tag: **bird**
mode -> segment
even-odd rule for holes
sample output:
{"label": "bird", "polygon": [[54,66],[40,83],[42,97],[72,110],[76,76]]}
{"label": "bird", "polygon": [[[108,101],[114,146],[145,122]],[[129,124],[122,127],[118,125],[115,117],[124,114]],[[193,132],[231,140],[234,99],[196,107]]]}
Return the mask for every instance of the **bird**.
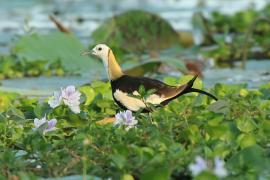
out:
{"label": "bird", "polygon": [[[108,77],[110,81],[113,99],[119,107],[125,110],[129,110],[133,112],[148,112],[153,111],[146,105],[149,103],[155,106],[165,106],[173,100],[185,94],[193,92],[200,93],[208,96],[212,98],[217,101],[217,98],[213,95],[207,92],[193,87],[194,82],[198,76],[195,76],[185,84],[177,86],[172,86],[168,85],[161,81],[154,79],[146,77],[137,77],[128,75],[123,72],[115,57],[115,56],[111,48],[105,44],[97,44],[92,50],[83,52],[82,55],[93,55],[102,60],[104,66],[106,70]],[[154,90],[152,94],[148,96],[145,100],[137,98],[139,94],[139,90],[142,85],[144,87],[145,91]]]}

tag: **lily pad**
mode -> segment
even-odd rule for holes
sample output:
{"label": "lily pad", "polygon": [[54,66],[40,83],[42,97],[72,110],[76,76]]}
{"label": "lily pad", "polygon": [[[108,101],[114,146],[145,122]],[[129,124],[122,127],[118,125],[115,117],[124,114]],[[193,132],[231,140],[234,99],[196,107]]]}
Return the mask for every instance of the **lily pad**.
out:
{"label": "lily pad", "polygon": [[78,39],[72,35],[56,32],[58,33],[52,33],[44,35],[38,34],[34,34],[21,37],[12,47],[12,53],[16,55],[21,59],[24,59],[28,61],[34,61],[38,60],[51,61],[60,60],[65,69],[69,70],[67,71],[77,72],[81,74],[84,73],[92,74],[103,70],[102,64],[96,60],[85,57],[79,54],[85,49]]}
{"label": "lily pad", "polygon": [[143,52],[151,50],[157,50],[167,48],[179,43],[179,36],[177,33],[167,21],[163,19],[159,16],[145,11],[137,10],[131,10],[121,14],[108,19],[98,28],[93,32],[92,36],[96,44],[97,43],[106,42],[109,46],[127,52]]}

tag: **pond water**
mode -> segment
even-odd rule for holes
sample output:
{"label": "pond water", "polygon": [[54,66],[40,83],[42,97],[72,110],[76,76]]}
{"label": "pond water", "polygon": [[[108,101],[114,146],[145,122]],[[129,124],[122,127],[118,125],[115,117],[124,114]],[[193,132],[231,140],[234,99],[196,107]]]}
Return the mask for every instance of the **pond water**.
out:
{"label": "pond water", "polygon": [[[49,20],[48,15],[54,13],[60,14],[58,16],[63,24],[72,29],[84,44],[88,44],[91,40],[90,36],[93,30],[99,26],[106,18],[119,13],[128,9],[144,9],[152,12],[157,13],[170,22],[176,30],[192,31],[191,20],[192,14],[197,11],[201,11],[206,15],[215,10],[225,13],[231,14],[237,11],[245,9],[250,6],[254,6],[258,9],[262,8],[268,1],[266,0],[209,0],[205,1],[201,0],[122,0],[115,1],[111,0],[93,0],[89,1],[85,0],[26,0],[0,0],[0,54],[8,53],[9,49],[9,44],[20,36],[24,34],[31,28],[35,31],[41,33],[46,33],[52,31],[57,31],[53,23]],[[247,83],[250,88],[255,88],[262,84],[270,81],[270,60],[263,61],[248,61],[246,70],[237,69],[207,69],[204,73],[205,77],[204,82],[207,88],[218,82],[223,83]],[[77,76],[75,77],[47,77],[6,80],[2,81],[2,86],[0,86],[0,90],[13,91],[26,95],[37,96],[46,96],[50,94],[55,90],[70,84],[81,85],[90,82],[90,77]]]}
{"label": "pond water", "polygon": [[[204,77],[203,82],[205,87],[211,87],[217,83],[242,84],[247,84],[249,88],[256,88],[263,84],[270,82],[270,60],[260,61],[251,61],[253,60],[247,62],[246,71],[238,68],[232,69],[227,68],[219,69],[208,69],[204,71]],[[15,92],[24,95],[34,97],[46,97],[52,95],[53,91],[58,90],[62,87],[64,87],[72,84],[78,86],[90,83],[90,77],[84,76],[75,76],[73,77],[47,77],[29,78],[6,80],[2,80],[2,86],[0,86],[0,90],[7,91]],[[181,74],[175,73],[175,77],[179,77]]]}

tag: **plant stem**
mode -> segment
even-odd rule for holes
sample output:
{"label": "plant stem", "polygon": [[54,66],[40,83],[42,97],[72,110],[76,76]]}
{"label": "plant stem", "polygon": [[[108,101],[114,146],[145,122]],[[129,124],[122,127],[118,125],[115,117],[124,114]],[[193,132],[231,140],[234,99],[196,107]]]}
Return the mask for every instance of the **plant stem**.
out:
{"label": "plant stem", "polygon": [[83,155],[82,159],[83,167],[83,180],[86,180],[87,178],[87,164],[86,149],[86,145],[84,145],[83,148]]}
{"label": "plant stem", "polygon": [[6,124],[4,130],[4,147],[7,148],[6,146],[7,144],[7,131],[8,123],[8,119],[5,118],[6,122]]}

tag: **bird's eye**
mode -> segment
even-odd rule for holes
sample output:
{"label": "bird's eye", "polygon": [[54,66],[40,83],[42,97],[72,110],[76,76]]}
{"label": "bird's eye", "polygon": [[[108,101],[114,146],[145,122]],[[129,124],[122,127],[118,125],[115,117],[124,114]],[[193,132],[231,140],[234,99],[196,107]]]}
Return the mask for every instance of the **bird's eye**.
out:
{"label": "bird's eye", "polygon": [[103,49],[100,47],[97,49],[100,51]]}

